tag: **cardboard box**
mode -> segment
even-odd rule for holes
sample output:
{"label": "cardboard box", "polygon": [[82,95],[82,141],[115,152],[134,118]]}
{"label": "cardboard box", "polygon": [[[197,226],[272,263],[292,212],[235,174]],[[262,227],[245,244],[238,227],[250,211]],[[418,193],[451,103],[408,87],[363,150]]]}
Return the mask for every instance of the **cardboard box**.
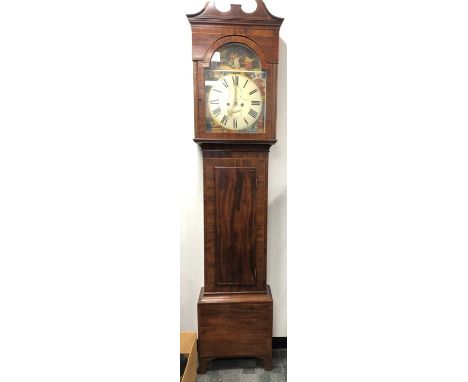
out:
{"label": "cardboard box", "polygon": [[196,332],[180,332],[180,354],[188,354],[188,359],[186,368],[184,373],[181,379],[181,382],[196,382],[197,370],[197,339]]}

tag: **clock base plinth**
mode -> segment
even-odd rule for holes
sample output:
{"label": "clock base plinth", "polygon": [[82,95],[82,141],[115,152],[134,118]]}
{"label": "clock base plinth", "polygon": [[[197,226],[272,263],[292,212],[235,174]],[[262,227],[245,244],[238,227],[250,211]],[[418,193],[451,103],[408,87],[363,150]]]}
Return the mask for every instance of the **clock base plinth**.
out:
{"label": "clock base plinth", "polygon": [[200,375],[206,372],[207,363],[211,360],[217,358],[252,357],[260,358],[266,371],[272,369],[272,336],[273,302],[269,285],[265,293],[238,293],[204,294],[204,288],[201,289],[198,305],[198,337],[199,371]]}

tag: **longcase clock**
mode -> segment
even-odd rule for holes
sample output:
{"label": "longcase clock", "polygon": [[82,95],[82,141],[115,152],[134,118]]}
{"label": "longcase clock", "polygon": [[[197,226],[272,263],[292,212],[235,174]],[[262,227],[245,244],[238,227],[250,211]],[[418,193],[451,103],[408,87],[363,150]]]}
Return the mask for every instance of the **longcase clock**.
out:
{"label": "longcase clock", "polygon": [[192,29],[192,47],[194,82],[195,140],[200,146],[203,153],[204,227],[204,282],[198,301],[199,373],[206,372],[207,362],[215,358],[251,356],[261,358],[265,369],[270,370],[272,366],[272,341],[273,297],[267,281],[267,222],[268,160],[269,149],[276,141],[277,76],[279,32],[283,19],[272,15],[260,0],[255,11],[246,14],[240,5],[232,4],[229,11],[220,12],[211,1],[198,13],[187,15]]}

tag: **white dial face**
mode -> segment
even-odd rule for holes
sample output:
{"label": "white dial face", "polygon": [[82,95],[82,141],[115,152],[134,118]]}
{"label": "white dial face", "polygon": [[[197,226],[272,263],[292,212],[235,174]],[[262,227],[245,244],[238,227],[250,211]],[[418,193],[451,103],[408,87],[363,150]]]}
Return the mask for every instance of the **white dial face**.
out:
{"label": "white dial face", "polygon": [[263,103],[260,91],[256,83],[251,79],[244,75],[237,73],[228,74],[218,79],[213,85],[208,96],[208,106],[210,113],[214,120],[224,128],[229,130],[240,131],[248,128],[255,124],[262,113]]}

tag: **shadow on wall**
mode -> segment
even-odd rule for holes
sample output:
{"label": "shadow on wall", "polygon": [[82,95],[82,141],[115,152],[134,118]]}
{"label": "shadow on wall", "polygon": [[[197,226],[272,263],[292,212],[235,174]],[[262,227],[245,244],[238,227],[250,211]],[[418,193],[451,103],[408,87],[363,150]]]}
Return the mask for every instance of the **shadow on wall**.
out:
{"label": "shadow on wall", "polygon": [[280,39],[279,50],[278,82],[277,117],[277,143],[271,147],[269,166],[269,179],[268,230],[267,278],[272,290],[274,302],[273,336],[286,337],[287,333],[287,47],[285,42]]}

